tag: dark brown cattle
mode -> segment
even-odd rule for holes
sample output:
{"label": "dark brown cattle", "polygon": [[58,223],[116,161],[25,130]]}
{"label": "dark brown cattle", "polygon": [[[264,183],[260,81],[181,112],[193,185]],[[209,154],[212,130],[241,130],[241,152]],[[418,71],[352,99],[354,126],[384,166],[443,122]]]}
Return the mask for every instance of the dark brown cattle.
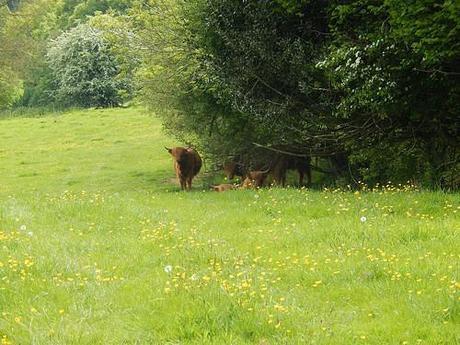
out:
{"label": "dark brown cattle", "polygon": [[197,152],[191,148],[175,147],[173,148],[166,148],[173,158],[176,175],[179,180],[182,190],[190,190],[192,185],[192,179],[197,175],[201,168],[202,164],[201,158]]}
{"label": "dark brown cattle", "polygon": [[224,173],[228,180],[231,180],[236,176],[243,178],[246,176],[246,170],[243,164],[234,160],[229,160],[224,163],[223,166]]}
{"label": "dark brown cattle", "polygon": [[307,175],[308,185],[312,184],[311,183],[311,157],[283,156],[278,157],[272,169],[272,172],[275,183],[284,187],[286,183],[286,175],[288,170],[296,170],[299,174],[299,185],[302,186],[305,174]]}

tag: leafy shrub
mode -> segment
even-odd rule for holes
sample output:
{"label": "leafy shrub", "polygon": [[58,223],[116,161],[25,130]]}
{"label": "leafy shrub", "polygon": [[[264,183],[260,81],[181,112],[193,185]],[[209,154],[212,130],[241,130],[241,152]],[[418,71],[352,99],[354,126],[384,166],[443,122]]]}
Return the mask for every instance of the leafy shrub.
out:
{"label": "leafy shrub", "polygon": [[131,89],[131,80],[124,78],[119,78],[120,69],[117,60],[104,36],[102,31],[86,24],[81,24],[65,32],[50,43],[47,53],[47,61],[54,77],[56,86],[55,96],[58,103],[85,107],[96,106],[103,107],[119,105],[122,101],[121,94]]}
{"label": "leafy shrub", "polygon": [[12,71],[8,68],[4,67],[0,72],[0,109],[10,107],[14,102],[14,101],[21,97],[22,90],[22,86],[21,82]]}

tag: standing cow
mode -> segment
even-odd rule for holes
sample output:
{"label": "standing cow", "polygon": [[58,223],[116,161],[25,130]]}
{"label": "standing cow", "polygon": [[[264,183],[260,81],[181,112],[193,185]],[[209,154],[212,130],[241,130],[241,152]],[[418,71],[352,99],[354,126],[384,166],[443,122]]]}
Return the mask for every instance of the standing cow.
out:
{"label": "standing cow", "polygon": [[202,164],[201,158],[197,152],[191,148],[175,147],[173,148],[166,148],[173,158],[176,175],[179,180],[182,190],[191,190],[193,176],[194,177],[197,175],[201,168]]}
{"label": "standing cow", "polygon": [[241,162],[233,160],[227,160],[223,165],[223,167],[224,173],[228,180],[232,180],[235,176],[243,178],[245,177],[247,173],[246,168]]}
{"label": "standing cow", "polygon": [[307,175],[308,185],[312,184],[311,183],[311,157],[283,156],[278,157],[272,169],[272,173],[275,181],[278,185],[285,186],[286,180],[286,174],[288,170],[297,170],[299,177],[299,185],[302,186],[303,184],[304,176]]}

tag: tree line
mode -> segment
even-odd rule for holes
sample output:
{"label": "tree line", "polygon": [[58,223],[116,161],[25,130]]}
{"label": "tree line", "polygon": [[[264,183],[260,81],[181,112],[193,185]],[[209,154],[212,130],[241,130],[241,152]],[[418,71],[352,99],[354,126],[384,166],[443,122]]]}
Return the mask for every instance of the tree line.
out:
{"label": "tree line", "polygon": [[390,0],[359,0],[337,1],[311,0],[238,1],[220,0],[111,0],[82,2],[73,0],[22,0],[13,12],[3,5],[0,10],[0,107],[61,105],[66,106],[115,106],[132,99],[145,103],[163,119],[165,127],[182,141],[193,144],[214,161],[235,157],[249,161],[270,158],[274,153],[318,158],[323,171],[334,170],[333,179],[345,183],[361,180],[370,184],[386,182],[404,183],[410,180],[431,187],[459,188],[459,177],[460,21],[460,3],[455,1],[416,0],[409,2]]}

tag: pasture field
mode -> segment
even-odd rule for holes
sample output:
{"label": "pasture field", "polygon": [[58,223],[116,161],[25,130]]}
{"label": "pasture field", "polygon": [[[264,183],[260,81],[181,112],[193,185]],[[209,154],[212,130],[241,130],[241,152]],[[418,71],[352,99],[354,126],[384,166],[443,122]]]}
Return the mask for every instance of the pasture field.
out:
{"label": "pasture field", "polygon": [[178,144],[163,134],[159,121],[139,108],[78,111],[35,118],[12,118],[0,120],[0,344],[11,344],[373,344],[460,344],[460,195],[420,191],[412,187],[386,187],[374,192],[333,190],[283,189],[240,190],[218,193],[209,191],[202,180],[195,181],[193,192],[181,192],[175,183],[171,159],[163,147]]}

